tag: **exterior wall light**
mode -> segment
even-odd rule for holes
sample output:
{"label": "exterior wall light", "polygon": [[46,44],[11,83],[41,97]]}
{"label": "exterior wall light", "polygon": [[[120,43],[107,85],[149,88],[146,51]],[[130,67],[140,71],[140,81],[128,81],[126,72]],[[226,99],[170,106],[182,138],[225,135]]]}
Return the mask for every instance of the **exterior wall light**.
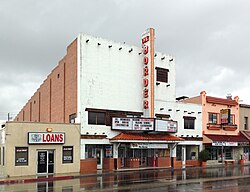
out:
{"label": "exterior wall light", "polygon": [[48,132],[52,132],[53,129],[51,128],[47,128],[46,131]]}

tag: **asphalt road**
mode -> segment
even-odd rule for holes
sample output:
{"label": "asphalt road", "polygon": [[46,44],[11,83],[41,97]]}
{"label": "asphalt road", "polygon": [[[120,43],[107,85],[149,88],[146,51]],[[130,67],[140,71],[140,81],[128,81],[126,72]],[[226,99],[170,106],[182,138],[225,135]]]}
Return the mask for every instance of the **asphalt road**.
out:
{"label": "asphalt road", "polygon": [[229,167],[208,169],[192,169],[172,171],[168,170],[152,170],[136,171],[124,172],[109,174],[104,174],[101,176],[87,176],[89,177],[79,176],[79,178],[52,182],[42,182],[21,184],[21,183],[16,184],[0,185],[0,191],[25,192],[33,191],[50,192],[55,192],[96,191],[115,191],[119,192],[128,191],[136,191],[155,192],[164,191],[177,192],[210,191],[228,191],[237,192],[250,191],[250,170],[249,166],[237,167]]}

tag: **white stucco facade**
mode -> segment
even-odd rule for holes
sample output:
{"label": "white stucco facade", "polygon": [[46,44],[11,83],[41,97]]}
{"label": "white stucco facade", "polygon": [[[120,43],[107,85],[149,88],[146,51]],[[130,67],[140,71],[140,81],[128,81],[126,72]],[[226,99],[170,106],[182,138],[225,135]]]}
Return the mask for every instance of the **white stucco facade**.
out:
{"label": "white stucco facade", "polygon": [[[88,144],[111,144],[109,140],[121,132],[112,130],[110,126],[102,125],[88,125],[88,108],[125,111],[139,112],[143,113],[143,51],[141,47],[131,46],[124,43],[119,43],[83,34],[80,34],[77,39],[78,49],[78,92],[78,117],[77,121],[81,124],[81,135],[106,135],[107,137],[103,139],[81,139],[81,159],[85,159],[85,146]],[[180,137],[202,138],[202,123],[201,106],[199,105],[176,102],[176,83],[175,60],[171,55],[155,52],[154,59],[154,67],[163,68],[168,70],[168,83],[156,82],[156,75],[154,76],[155,80],[154,91],[154,114],[168,114],[170,119],[178,122],[178,131],[172,135]],[[195,118],[195,129],[184,129],[184,121],[183,116],[190,116]],[[189,140],[181,142],[182,145],[195,145],[202,146],[202,142]],[[171,154],[175,154],[174,150]]]}

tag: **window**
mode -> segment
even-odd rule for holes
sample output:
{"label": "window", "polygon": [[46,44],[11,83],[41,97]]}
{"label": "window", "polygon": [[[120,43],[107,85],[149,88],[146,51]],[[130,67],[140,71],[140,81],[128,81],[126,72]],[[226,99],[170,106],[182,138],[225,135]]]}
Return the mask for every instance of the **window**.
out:
{"label": "window", "polygon": [[85,145],[85,154],[86,158],[95,158],[95,147],[97,146],[93,145]]}
{"label": "window", "polygon": [[2,159],[3,157],[2,162],[3,167],[5,164],[5,147],[3,147],[2,150]]}
{"label": "window", "polygon": [[189,117],[185,116],[183,117],[184,119],[184,129],[195,129],[195,119],[197,118],[193,117]]}
{"label": "window", "polygon": [[105,113],[103,112],[90,112],[89,110],[88,115],[88,124],[103,125],[105,125]]}
{"label": "window", "polygon": [[181,145],[177,145],[176,150],[176,160],[180,161],[181,159],[182,161],[182,146]]}
{"label": "window", "polygon": [[209,113],[209,123],[213,124],[217,124],[217,120],[218,114],[214,113]]}
{"label": "window", "polygon": [[244,130],[248,130],[248,117],[244,117]]}
{"label": "window", "polygon": [[73,163],[73,146],[63,146],[63,163]]}
{"label": "window", "polygon": [[235,116],[236,115],[231,114],[230,117],[230,122],[227,123],[230,124],[234,124],[235,120],[234,122]]}
{"label": "window", "polygon": [[167,69],[156,67],[156,81],[167,83],[168,83],[168,74],[169,70]]}
{"label": "window", "polygon": [[195,146],[189,145],[191,146],[187,145],[186,148],[186,160],[196,160],[198,159],[199,147],[200,146]]}
{"label": "window", "polygon": [[15,166],[23,166],[28,165],[28,147],[16,147],[15,150]]}
{"label": "window", "polygon": [[69,115],[69,123],[70,123],[74,124],[75,122],[76,116],[77,118],[76,113],[72,113],[74,114]]}

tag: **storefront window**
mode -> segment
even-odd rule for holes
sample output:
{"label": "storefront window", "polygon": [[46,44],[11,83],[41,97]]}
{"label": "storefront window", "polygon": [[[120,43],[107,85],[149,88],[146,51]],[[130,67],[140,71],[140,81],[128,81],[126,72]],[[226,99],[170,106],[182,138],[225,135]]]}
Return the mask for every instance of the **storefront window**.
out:
{"label": "storefront window", "polygon": [[63,146],[63,163],[73,163],[73,146]]}
{"label": "storefront window", "polygon": [[4,167],[5,163],[5,147],[3,147],[2,150],[2,156],[3,160],[2,161],[4,162],[2,163]]}
{"label": "storefront window", "polygon": [[16,147],[15,150],[15,166],[23,166],[28,165],[28,147]]}
{"label": "storefront window", "polygon": [[176,160],[182,160],[182,146],[181,145],[177,145],[176,152]]}
{"label": "storefront window", "polygon": [[211,153],[211,159],[213,160],[217,160],[218,154],[217,149],[215,148],[210,148],[211,150],[210,155]]}
{"label": "storefront window", "polygon": [[225,159],[233,159],[232,156],[232,147],[225,147]]}
{"label": "storefront window", "polygon": [[188,146],[187,144],[186,149],[186,160],[197,160],[198,158],[198,156],[199,146]]}
{"label": "storefront window", "polygon": [[85,154],[86,158],[95,158],[95,145],[86,145],[85,148]]}
{"label": "storefront window", "polygon": [[112,145],[108,145],[106,146],[105,147],[105,158],[112,158],[113,156],[112,148],[113,150]]}

